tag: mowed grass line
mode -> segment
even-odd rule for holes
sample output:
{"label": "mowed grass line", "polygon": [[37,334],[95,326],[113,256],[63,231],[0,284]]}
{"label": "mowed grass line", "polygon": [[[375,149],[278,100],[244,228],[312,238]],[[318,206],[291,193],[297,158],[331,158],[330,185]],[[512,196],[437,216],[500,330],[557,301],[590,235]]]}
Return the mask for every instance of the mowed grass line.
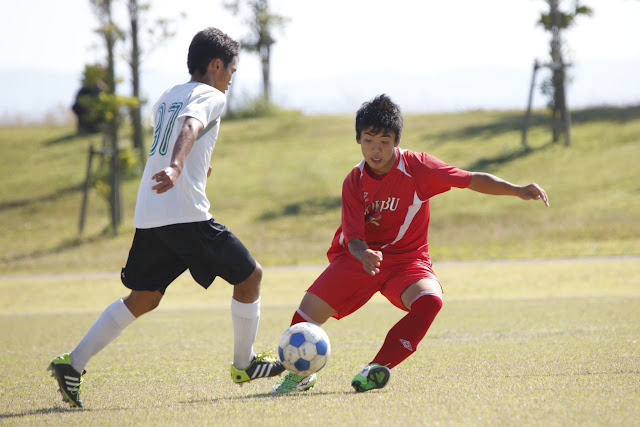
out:
{"label": "mowed grass line", "polygon": [[[141,425],[191,424],[200,425],[348,425],[365,424],[412,425],[420,424],[637,425],[640,418],[640,368],[638,363],[640,328],[640,262],[629,260],[486,264],[444,264],[435,266],[445,288],[445,305],[417,353],[393,371],[391,382],[386,389],[357,395],[349,386],[351,378],[377,351],[387,331],[403,314],[378,296],[357,313],[340,321],[331,320],[324,326],[332,340],[333,354],[316,387],[308,393],[283,396],[268,395],[273,380],[260,380],[240,388],[232,383],[227,374],[232,352],[232,327],[229,313],[230,287],[222,280],[205,293],[186,274],[170,287],[160,309],[135,321],[119,338],[90,362],[84,385],[85,411],[68,410],[60,401],[54,382],[44,371],[49,359],[73,347],[108,303],[126,293],[116,278],[85,279],[1,281],[0,325],[4,350],[0,359],[7,372],[0,381],[0,423],[10,425]],[[275,346],[280,333],[286,328],[301,296],[320,270],[266,270],[263,286],[263,310],[256,351]]]}

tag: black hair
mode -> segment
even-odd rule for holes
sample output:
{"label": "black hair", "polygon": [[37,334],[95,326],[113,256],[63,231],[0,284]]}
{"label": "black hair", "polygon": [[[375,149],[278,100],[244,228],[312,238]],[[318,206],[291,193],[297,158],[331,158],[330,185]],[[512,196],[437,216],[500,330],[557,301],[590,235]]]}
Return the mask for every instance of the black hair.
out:
{"label": "black hair", "polygon": [[375,97],[373,100],[363,103],[356,115],[356,139],[360,141],[361,132],[367,128],[372,127],[372,132],[376,134],[382,131],[394,131],[396,135],[396,142],[398,142],[402,133],[403,125],[403,117],[399,106],[392,101],[387,95],[383,94]]}
{"label": "black hair", "polygon": [[192,40],[189,49],[187,62],[189,73],[192,75],[197,72],[201,74],[205,74],[211,61],[217,58],[221,59],[225,67],[239,54],[240,44],[221,31],[213,27],[209,27],[197,33]]}

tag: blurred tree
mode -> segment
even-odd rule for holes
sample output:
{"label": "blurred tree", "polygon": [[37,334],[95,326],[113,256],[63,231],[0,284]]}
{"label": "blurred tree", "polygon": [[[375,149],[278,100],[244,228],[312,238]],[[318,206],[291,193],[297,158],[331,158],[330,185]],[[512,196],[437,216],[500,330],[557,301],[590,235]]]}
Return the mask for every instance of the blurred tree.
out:
{"label": "blurred tree", "polygon": [[106,71],[103,65],[97,64],[90,65],[86,64],[81,87],[76,96],[75,102],[72,108],[77,117],[77,129],[78,133],[94,133],[103,131],[106,120],[106,112],[104,107],[100,101],[99,96],[106,88]]}
{"label": "blurred tree", "polygon": [[574,24],[576,18],[580,15],[589,15],[593,13],[590,8],[581,4],[580,0],[573,0],[573,5],[566,11],[560,10],[561,0],[545,0],[549,7],[548,12],[542,13],[538,23],[551,33],[550,48],[551,63],[545,64],[551,71],[551,77],[542,83],[542,92],[548,96],[550,100],[548,104],[552,115],[552,127],[553,141],[558,142],[560,132],[564,133],[565,145],[569,146],[571,142],[570,137],[570,114],[566,97],[566,69],[569,64],[565,61],[564,48],[561,36],[561,32]]}
{"label": "blurred tree", "polygon": [[118,227],[121,223],[122,215],[122,208],[120,186],[120,175],[118,159],[119,148],[118,143],[118,132],[120,124],[120,106],[117,101],[116,92],[115,63],[115,47],[118,40],[122,40],[124,34],[116,25],[112,16],[112,0],[91,0],[95,15],[98,19],[100,26],[96,31],[103,37],[107,54],[106,61],[105,90],[101,95],[101,99],[106,109],[105,135],[103,149],[103,153],[110,158],[110,195],[109,199],[111,211],[111,223],[114,235],[118,234]]}
{"label": "blurred tree", "polygon": [[[122,120],[121,110],[126,107],[130,112],[133,131],[133,147],[139,155],[140,164],[144,164],[146,155],[144,148],[142,119],[141,118],[140,78],[142,57],[145,51],[141,46],[140,30],[145,26],[140,22],[144,12],[149,11],[149,3],[141,4],[136,0],[125,0],[129,16],[129,32],[122,30],[115,22],[113,16],[113,6],[119,0],[89,0],[99,23],[99,28],[95,30],[104,40],[106,51],[106,67],[104,71],[104,87],[98,97],[100,109],[104,114],[104,138],[101,153],[103,157],[109,159],[109,184],[101,181],[103,192],[108,194],[113,231],[116,235],[122,220],[122,207],[120,185],[122,172],[120,168],[123,157],[130,157],[130,153],[124,153],[119,148],[118,133]],[[124,55],[131,68],[132,98],[116,96],[116,84],[115,67],[117,43],[124,41],[128,36],[131,43],[130,48]],[[167,29],[171,21],[159,18],[147,31],[149,38],[145,40],[149,47],[145,50],[150,51],[153,46],[175,35]]]}
{"label": "blurred tree", "polygon": [[135,106],[131,110],[131,116],[133,131],[133,145],[135,149],[139,150],[142,159],[144,152],[143,131],[141,113],[140,84],[140,70],[141,54],[139,44],[138,24],[140,11],[149,6],[145,5],[139,5],[137,0],[129,0],[127,4],[129,12],[130,24],[130,36],[131,48],[128,60],[131,70],[132,96],[138,100]]}
{"label": "blurred tree", "polygon": [[[156,19],[150,26],[145,25],[145,15],[150,9],[150,3],[141,3],[137,0],[126,0],[129,17],[129,31],[125,34],[129,37],[130,49],[124,54],[131,70],[132,96],[139,101],[131,109],[131,116],[133,132],[133,147],[138,151],[141,165],[146,161],[146,153],[144,147],[144,141],[141,111],[142,106],[145,102],[141,97],[141,64],[146,53],[152,52],[154,46],[158,46],[164,41],[174,36],[175,32],[171,31],[169,27],[173,21],[168,19]],[[145,33],[141,36],[140,32]]]}
{"label": "blurred tree", "polygon": [[250,34],[247,39],[241,40],[242,48],[253,53],[258,53],[261,61],[263,84],[263,100],[266,105],[270,105],[270,74],[271,46],[276,42],[272,35],[276,29],[284,27],[290,18],[274,14],[270,10],[269,0],[231,0],[224,3],[226,9],[237,15],[241,13],[241,9],[246,8],[248,11],[245,23],[249,26]]}

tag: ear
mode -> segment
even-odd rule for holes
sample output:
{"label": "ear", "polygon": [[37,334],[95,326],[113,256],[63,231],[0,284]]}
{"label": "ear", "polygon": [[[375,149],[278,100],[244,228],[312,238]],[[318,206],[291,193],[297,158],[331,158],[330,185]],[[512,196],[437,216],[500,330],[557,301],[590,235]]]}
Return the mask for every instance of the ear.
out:
{"label": "ear", "polygon": [[210,62],[209,67],[209,68],[212,72],[216,73],[215,72],[219,71],[219,69],[223,67],[223,63],[221,59],[219,58],[215,58]]}

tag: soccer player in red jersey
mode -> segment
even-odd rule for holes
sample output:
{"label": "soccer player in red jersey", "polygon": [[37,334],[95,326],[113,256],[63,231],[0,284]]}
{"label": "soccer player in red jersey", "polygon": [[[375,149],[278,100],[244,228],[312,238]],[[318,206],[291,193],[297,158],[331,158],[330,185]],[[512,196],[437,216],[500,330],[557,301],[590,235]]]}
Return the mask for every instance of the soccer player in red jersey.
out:
{"label": "soccer player in red jersey", "polygon": [[[356,311],[378,292],[407,314],[390,329],[380,350],[370,363],[352,379],[352,386],[358,393],[384,387],[390,378],[390,370],[414,353],[442,306],[442,287],[433,271],[428,249],[429,201],[431,197],[447,191],[453,187],[470,189],[484,194],[517,196],[524,200],[541,200],[548,206],[549,202],[545,191],[535,183],[519,186],[487,173],[466,171],[447,164],[433,156],[399,148],[404,121],[400,109],[386,94],[363,104],[356,115],[356,139],[361,148],[364,159],[352,169],[344,181],[342,192],[342,220],[327,254],[330,264],[307,291],[290,324],[309,322],[321,325],[331,317],[340,319]],[[273,392],[278,393],[307,390],[315,385],[318,375],[299,376],[290,372],[273,386]]]}

